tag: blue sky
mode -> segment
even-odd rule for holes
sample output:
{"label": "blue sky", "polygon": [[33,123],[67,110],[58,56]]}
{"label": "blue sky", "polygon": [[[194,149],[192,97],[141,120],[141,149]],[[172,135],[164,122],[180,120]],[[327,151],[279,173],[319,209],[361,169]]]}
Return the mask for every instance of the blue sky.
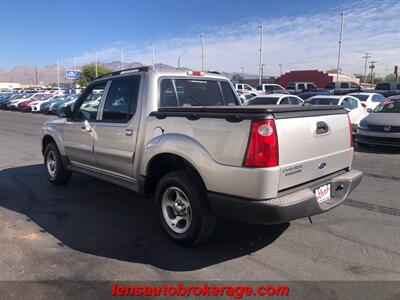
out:
{"label": "blue sky", "polygon": [[400,0],[365,0],[341,1],[325,0],[237,1],[213,0],[192,1],[170,0],[166,1],[108,0],[87,1],[79,0],[53,1],[1,0],[0,50],[0,68],[9,69],[16,65],[42,65],[54,64],[58,56],[63,66],[72,66],[74,55],[80,65],[92,61],[96,51],[100,61],[119,60],[120,48],[124,48],[124,58],[128,61],[137,61],[147,64],[151,62],[150,42],[156,44],[156,61],[176,65],[177,57],[186,49],[181,64],[195,69],[200,67],[200,33],[204,32],[206,36],[205,60],[207,69],[226,71],[239,71],[244,66],[246,73],[257,73],[259,38],[258,24],[263,24],[265,28],[263,60],[265,64],[266,74],[276,75],[282,63],[285,70],[312,68],[324,69],[335,67],[339,32],[339,12],[345,12],[345,30],[343,44],[343,68],[345,73],[361,72],[363,67],[362,52],[369,51],[377,62],[377,72],[383,74],[392,70],[394,64],[400,64]]}

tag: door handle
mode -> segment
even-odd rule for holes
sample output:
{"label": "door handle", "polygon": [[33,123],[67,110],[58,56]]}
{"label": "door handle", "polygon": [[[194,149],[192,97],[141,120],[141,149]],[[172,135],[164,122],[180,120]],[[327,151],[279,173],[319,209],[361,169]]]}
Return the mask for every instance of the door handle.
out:
{"label": "door handle", "polygon": [[329,131],[329,127],[328,126],[325,122],[321,121],[319,122],[317,122],[316,127],[316,134],[323,134],[328,132]]}
{"label": "door handle", "polygon": [[125,135],[128,136],[132,136],[133,134],[133,130],[131,129],[125,129]]}

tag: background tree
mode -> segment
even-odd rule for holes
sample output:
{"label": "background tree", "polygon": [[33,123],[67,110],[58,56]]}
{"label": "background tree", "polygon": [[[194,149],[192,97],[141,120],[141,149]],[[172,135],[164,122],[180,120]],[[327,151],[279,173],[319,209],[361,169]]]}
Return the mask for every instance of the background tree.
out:
{"label": "background tree", "polygon": [[239,75],[240,74],[236,74],[232,76],[231,79],[232,81],[237,82],[242,82],[244,80],[243,76]]}
{"label": "background tree", "polygon": [[49,83],[48,86],[54,88],[52,87],[57,87],[57,83],[55,82],[51,82],[53,83]]}
{"label": "background tree", "polygon": [[[337,68],[333,68],[325,71],[328,73],[335,74],[337,74]],[[342,70],[343,69],[339,68],[339,74],[342,74]]]}
{"label": "background tree", "polygon": [[[81,69],[82,72],[81,77],[76,80],[76,83],[83,87],[85,87],[92,81],[96,78],[96,68],[95,64],[91,63],[93,64],[88,64],[83,66]],[[106,74],[112,72],[112,70],[98,64],[97,69],[98,76]]]}

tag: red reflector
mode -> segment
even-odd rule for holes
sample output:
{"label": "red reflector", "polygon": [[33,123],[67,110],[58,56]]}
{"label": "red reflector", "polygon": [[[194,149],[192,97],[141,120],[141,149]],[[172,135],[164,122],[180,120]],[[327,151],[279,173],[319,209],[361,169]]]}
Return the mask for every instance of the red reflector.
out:
{"label": "red reflector", "polygon": [[259,168],[264,167],[271,167],[278,166],[279,163],[277,134],[274,120],[262,120],[260,121],[252,121],[250,133],[249,140],[246,153],[243,163],[243,167],[255,167]]}

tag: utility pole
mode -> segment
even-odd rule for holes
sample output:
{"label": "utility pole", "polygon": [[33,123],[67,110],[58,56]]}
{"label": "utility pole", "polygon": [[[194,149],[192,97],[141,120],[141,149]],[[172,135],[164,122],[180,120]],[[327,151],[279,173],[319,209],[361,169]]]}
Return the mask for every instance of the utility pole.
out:
{"label": "utility pole", "polygon": [[365,56],[361,57],[365,59],[364,70],[364,78],[363,82],[365,85],[366,81],[367,73],[367,69],[368,59],[372,57],[371,56],[367,51],[365,54]]}
{"label": "utility pole", "polygon": [[178,58],[178,69],[180,69],[181,65],[180,63],[181,61],[182,56],[185,54],[186,50],[184,50]]}
{"label": "utility pole", "polygon": [[259,85],[261,85],[262,79],[262,71],[263,73],[262,67],[263,69],[262,62],[262,58],[263,40],[263,29],[264,31],[263,25],[261,25],[259,26],[260,30],[260,40],[259,57]]}
{"label": "utility pole", "polygon": [[339,82],[340,64],[341,55],[342,43],[343,32],[344,18],[344,14],[342,13],[340,14],[341,18],[340,34],[339,45],[338,56],[337,71],[336,82]]}
{"label": "utility pole", "polygon": [[370,75],[371,81],[371,87],[372,89],[374,79],[373,76],[373,71],[375,67],[375,63],[377,63],[377,61],[370,61],[372,62],[368,62],[371,64],[369,68],[371,69]]}
{"label": "utility pole", "polygon": [[[262,82],[263,77],[264,73],[264,68],[265,64],[262,64],[261,67],[261,81],[259,82]],[[261,85],[261,83],[259,84]]]}
{"label": "utility pole", "polygon": [[152,49],[152,64],[154,70],[155,68],[155,47],[154,43],[149,44],[151,45]]}
{"label": "utility pole", "polygon": [[120,55],[121,69],[122,71],[124,68],[124,61],[123,52],[123,48],[121,48],[120,51]]}
{"label": "utility pole", "polygon": [[74,61],[74,71],[78,70],[77,69],[77,61],[75,56],[73,57]]}
{"label": "utility pole", "polygon": [[203,33],[200,34],[201,42],[201,71],[204,71],[204,44],[205,34]]}
{"label": "utility pole", "polygon": [[241,67],[242,73],[242,77],[244,80],[244,67],[243,66]]}
{"label": "utility pole", "polygon": [[282,76],[283,72],[283,70],[282,72],[283,68],[282,64],[279,64],[280,70],[280,76]]}
{"label": "utility pole", "polygon": [[60,89],[60,81],[59,66],[59,60],[57,57],[57,85],[59,91]]}
{"label": "utility pole", "polygon": [[97,79],[98,76],[98,59],[97,52],[95,52],[95,75]]}
{"label": "utility pole", "polygon": [[38,78],[37,65],[35,65],[35,85],[38,85]]}

